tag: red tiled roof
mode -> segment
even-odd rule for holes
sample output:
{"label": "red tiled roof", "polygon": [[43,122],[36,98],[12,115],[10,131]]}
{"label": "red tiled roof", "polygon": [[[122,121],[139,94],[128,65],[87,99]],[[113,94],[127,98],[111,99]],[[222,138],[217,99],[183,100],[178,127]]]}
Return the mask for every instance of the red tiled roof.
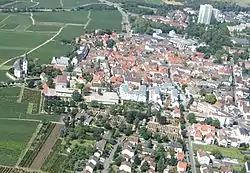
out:
{"label": "red tiled roof", "polygon": [[178,162],[178,167],[184,169],[188,168],[187,167],[187,163],[185,162]]}
{"label": "red tiled roof", "polygon": [[67,76],[65,75],[58,75],[56,78],[56,83],[67,83]]}
{"label": "red tiled roof", "polygon": [[177,153],[177,159],[179,160],[183,160],[185,156],[184,153],[185,152],[181,152]]}

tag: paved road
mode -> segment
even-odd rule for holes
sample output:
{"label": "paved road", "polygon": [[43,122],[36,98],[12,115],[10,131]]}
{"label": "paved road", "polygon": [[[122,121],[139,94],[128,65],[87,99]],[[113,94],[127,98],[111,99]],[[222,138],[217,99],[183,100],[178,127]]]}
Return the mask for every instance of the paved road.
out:
{"label": "paved road", "polygon": [[114,145],[113,149],[110,154],[108,158],[104,161],[104,170],[102,170],[102,173],[108,173],[108,172],[110,165],[112,162],[115,152],[117,149],[118,145],[120,145],[126,137],[124,134],[123,136],[121,136],[118,140],[117,144],[115,145]]}
{"label": "paved road", "polygon": [[192,140],[191,139],[189,127],[190,127],[188,123],[187,130],[188,128],[188,147],[187,145],[189,152],[189,156],[191,165],[192,173],[196,173],[196,168],[195,163],[196,165],[195,160],[193,150]]}

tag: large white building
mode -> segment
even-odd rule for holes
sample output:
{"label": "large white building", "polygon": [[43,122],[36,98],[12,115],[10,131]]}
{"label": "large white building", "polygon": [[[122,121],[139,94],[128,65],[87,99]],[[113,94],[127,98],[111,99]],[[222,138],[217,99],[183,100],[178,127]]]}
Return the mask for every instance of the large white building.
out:
{"label": "large white building", "polygon": [[26,58],[26,57],[22,58],[21,58],[16,61],[15,62],[13,66],[14,70],[14,76],[18,78],[23,78],[27,76],[28,70],[28,62]]}
{"label": "large white building", "polygon": [[147,101],[147,89],[145,85],[141,85],[140,84],[139,89],[136,90],[130,89],[128,85],[126,84],[122,84],[119,89],[119,92],[121,100],[129,100],[138,102],[142,102],[146,103]]}
{"label": "large white building", "polygon": [[200,5],[200,7],[198,19],[198,23],[209,25],[211,21],[213,12],[213,7],[211,5],[207,4],[203,5]]}

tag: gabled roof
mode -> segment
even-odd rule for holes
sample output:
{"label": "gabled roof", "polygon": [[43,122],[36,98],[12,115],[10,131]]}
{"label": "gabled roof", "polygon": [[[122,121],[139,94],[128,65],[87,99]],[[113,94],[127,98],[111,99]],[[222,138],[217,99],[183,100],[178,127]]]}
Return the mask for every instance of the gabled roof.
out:
{"label": "gabled roof", "polygon": [[56,78],[56,83],[63,83],[63,84],[67,83],[67,76],[65,75],[58,75]]}

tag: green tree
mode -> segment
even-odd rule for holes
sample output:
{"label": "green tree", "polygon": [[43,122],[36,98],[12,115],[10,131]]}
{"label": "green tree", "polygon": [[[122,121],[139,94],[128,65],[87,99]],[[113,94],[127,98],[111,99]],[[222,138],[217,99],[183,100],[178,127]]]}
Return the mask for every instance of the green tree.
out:
{"label": "green tree", "polygon": [[121,156],[119,156],[114,159],[114,164],[118,166],[120,166],[123,159],[123,157]]}
{"label": "green tree", "polygon": [[189,87],[188,86],[187,84],[183,84],[181,87],[183,92],[185,93],[185,88]]}
{"label": "green tree", "polygon": [[149,168],[149,163],[148,165],[147,161],[144,161],[142,165],[141,166],[141,170],[142,172],[146,172]]}
{"label": "green tree", "polygon": [[140,165],[141,164],[141,160],[138,155],[139,154],[136,154],[134,159],[134,163],[137,165]]}
{"label": "green tree", "polygon": [[212,156],[213,154],[215,158],[218,159],[222,159],[223,158],[223,154],[218,150],[214,150],[211,152]]}
{"label": "green tree", "polygon": [[82,96],[78,91],[74,91],[72,95],[72,99],[76,102],[78,102],[82,101]]}
{"label": "green tree", "polygon": [[151,139],[149,139],[147,143],[147,147],[149,148],[153,148],[153,144]]}
{"label": "green tree", "polygon": [[216,96],[213,94],[206,94],[205,97],[204,101],[205,101],[211,104],[215,104],[217,101]]}
{"label": "green tree", "polygon": [[157,163],[157,171],[160,173],[162,173],[164,171],[165,167],[165,161],[163,157],[161,157]]}
{"label": "green tree", "polygon": [[189,113],[187,117],[190,124],[198,123],[197,122],[196,117],[194,113]]}

